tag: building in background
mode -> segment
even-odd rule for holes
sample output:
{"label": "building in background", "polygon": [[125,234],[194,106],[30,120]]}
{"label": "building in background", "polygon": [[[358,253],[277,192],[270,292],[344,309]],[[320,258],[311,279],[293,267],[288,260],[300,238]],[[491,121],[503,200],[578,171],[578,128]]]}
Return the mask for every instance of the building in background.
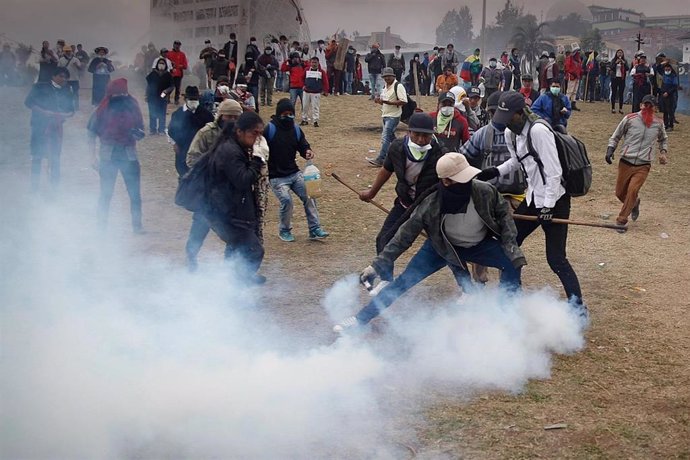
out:
{"label": "building in background", "polygon": [[644,14],[632,10],[617,8],[611,8],[594,5],[589,7],[592,17],[592,26],[600,31],[601,35],[605,37],[611,35],[615,35],[626,30],[634,29],[638,29],[642,27],[641,23]]}
{"label": "building in background", "polygon": [[241,43],[246,43],[250,36],[256,36],[259,41],[270,42],[270,38],[285,35],[291,40],[310,41],[309,28],[298,0],[151,0],[151,40],[159,47],[171,47],[174,40],[181,40],[183,50],[189,55],[198,54],[204,47],[204,40],[210,39],[214,47],[221,47],[227,40],[231,32],[236,33]]}

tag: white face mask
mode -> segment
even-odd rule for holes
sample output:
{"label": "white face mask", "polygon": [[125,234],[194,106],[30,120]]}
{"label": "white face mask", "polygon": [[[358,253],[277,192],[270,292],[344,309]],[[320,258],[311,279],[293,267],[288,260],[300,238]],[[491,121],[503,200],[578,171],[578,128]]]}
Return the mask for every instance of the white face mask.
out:
{"label": "white face mask", "polygon": [[257,42],[254,40],[253,40],[249,42],[251,43],[249,44],[256,45]]}
{"label": "white face mask", "polygon": [[452,116],[454,112],[454,107],[442,107],[440,110],[441,114],[444,116],[449,117],[447,116]]}
{"label": "white face mask", "polygon": [[273,50],[265,50],[265,54],[268,55],[270,55],[272,51]]}
{"label": "white face mask", "polygon": [[319,49],[322,50],[326,47],[325,46],[324,44],[319,44]]}
{"label": "white face mask", "polygon": [[187,107],[191,110],[194,111],[199,107],[199,101],[197,100],[191,100],[186,102]]}
{"label": "white face mask", "polygon": [[664,74],[667,75],[671,75],[672,71],[668,70],[669,71],[664,71]]}
{"label": "white face mask", "polygon": [[555,62],[555,58],[549,58],[549,63],[553,63]]}
{"label": "white face mask", "polygon": [[490,62],[489,66],[491,67],[489,68],[494,68],[498,65],[497,64],[496,62]]}
{"label": "white face mask", "polygon": [[432,149],[431,143],[423,146],[420,146],[412,141],[410,138],[408,142],[408,146],[411,150],[415,150],[419,152],[424,153]]}
{"label": "white face mask", "polygon": [[166,64],[160,64],[157,66],[158,70],[162,71],[166,70],[167,67]]}

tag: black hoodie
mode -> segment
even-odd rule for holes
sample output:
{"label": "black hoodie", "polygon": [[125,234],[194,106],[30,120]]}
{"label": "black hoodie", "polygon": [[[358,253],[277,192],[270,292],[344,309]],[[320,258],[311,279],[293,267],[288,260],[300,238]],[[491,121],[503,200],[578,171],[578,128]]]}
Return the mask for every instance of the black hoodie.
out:
{"label": "black hoodie", "polygon": [[[270,153],[268,163],[269,179],[280,178],[289,176],[299,171],[299,168],[296,162],[296,154],[299,153],[304,159],[306,156],[306,151],[310,149],[310,145],[307,141],[303,132],[299,127],[295,127],[293,119],[288,123],[281,120],[277,116],[273,116],[269,123],[274,125],[275,132],[271,140],[268,135],[269,129],[268,124],[264,132],[264,136],[267,140]],[[297,133],[298,129],[300,133],[299,140]]]}

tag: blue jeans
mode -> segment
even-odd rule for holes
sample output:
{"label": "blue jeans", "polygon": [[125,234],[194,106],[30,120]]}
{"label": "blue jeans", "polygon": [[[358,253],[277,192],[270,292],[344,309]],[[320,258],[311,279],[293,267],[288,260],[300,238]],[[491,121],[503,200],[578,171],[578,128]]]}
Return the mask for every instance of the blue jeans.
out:
{"label": "blue jeans", "polygon": [[611,79],[609,75],[600,75],[601,96],[600,94],[601,99],[608,101],[610,100],[610,91]]}
{"label": "blue jeans", "polygon": [[298,171],[290,176],[270,179],[270,184],[274,193],[280,202],[279,216],[280,218],[279,231],[292,231],[292,226],[291,222],[293,211],[293,204],[290,192],[291,190],[299,197],[303,204],[308,224],[309,231],[314,231],[320,227],[318,212],[316,206],[315,200],[308,198],[302,172]]}
{"label": "blue jeans", "polygon": [[304,107],[303,98],[303,89],[301,88],[290,88],[289,90],[290,100],[293,106],[296,110],[296,102],[298,98],[299,98],[302,109],[302,111]]}
{"label": "blue jeans", "polygon": [[388,149],[392,141],[396,140],[395,134],[395,130],[400,121],[400,117],[383,117],[383,129],[381,139],[381,148],[377,158],[380,162],[384,161],[387,155]]}
{"label": "blue jeans", "polygon": [[371,98],[373,99],[378,96],[379,96],[382,88],[382,78],[380,74],[369,74],[369,78],[371,94]]}
{"label": "blue jeans", "polygon": [[[421,248],[412,258],[402,274],[395,279],[392,283],[384,287],[379,294],[370,301],[356,316],[359,323],[366,324],[388,307],[399,297],[420,282],[438,271],[445,266],[449,267],[453,273],[457,282],[467,293],[476,289],[472,283],[470,274],[461,267],[450,264],[436,252],[428,238]],[[502,269],[500,285],[509,290],[514,290],[520,287],[520,271],[515,269],[498,242],[492,239],[486,239],[473,248],[457,248],[459,256],[461,260]]]}
{"label": "blue jeans", "polygon": [[346,72],[345,75],[345,92],[349,94],[352,94],[352,90],[353,76],[354,76],[353,72]]}

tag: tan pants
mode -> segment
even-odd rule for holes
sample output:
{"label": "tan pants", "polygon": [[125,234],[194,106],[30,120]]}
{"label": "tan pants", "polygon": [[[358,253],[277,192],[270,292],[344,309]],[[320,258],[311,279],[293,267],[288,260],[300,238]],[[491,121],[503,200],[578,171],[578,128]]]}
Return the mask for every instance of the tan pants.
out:
{"label": "tan pants", "polygon": [[617,224],[625,225],[632,210],[638,204],[638,194],[648,175],[651,168],[651,164],[634,166],[620,160],[619,165],[615,192],[617,197],[623,204],[619,214],[616,220]]}
{"label": "tan pants", "polygon": [[568,81],[567,90],[567,95],[569,99],[571,102],[576,100],[577,93],[579,86],[580,82],[580,78],[576,80],[570,80]]}

